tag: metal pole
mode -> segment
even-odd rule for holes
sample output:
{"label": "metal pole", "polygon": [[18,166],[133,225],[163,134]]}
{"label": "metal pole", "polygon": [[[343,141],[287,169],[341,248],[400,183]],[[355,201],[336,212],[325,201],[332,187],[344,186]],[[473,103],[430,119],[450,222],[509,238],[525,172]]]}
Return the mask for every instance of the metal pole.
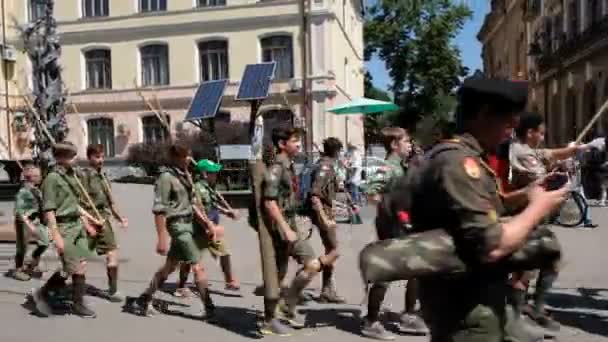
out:
{"label": "metal pole", "polygon": [[[5,89],[5,103],[7,130],[8,159],[12,159],[12,138],[11,133],[10,110],[9,92],[8,71],[8,66],[7,62],[3,58],[3,66]],[[2,31],[3,45],[2,52],[4,52],[6,48],[6,27],[5,4],[5,0],[2,0],[1,3],[2,25]]]}

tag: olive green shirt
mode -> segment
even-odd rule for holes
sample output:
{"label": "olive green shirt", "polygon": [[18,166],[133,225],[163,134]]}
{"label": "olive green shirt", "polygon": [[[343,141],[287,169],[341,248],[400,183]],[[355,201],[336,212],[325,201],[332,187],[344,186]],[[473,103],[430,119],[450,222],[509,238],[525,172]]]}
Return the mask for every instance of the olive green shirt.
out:
{"label": "olive green shirt", "polygon": [[362,187],[363,192],[369,195],[382,194],[387,193],[396,180],[400,177],[404,176],[406,172],[406,168],[405,163],[401,157],[396,154],[392,153],[387,156],[386,161],[387,165],[381,168],[374,174],[369,176],[369,180]]}
{"label": "olive green shirt", "polygon": [[296,192],[295,185],[293,163],[286,156],[278,154],[275,159],[274,162],[265,172],[262,184],[262,194],[263,200],[273,200],[277,201],[279,207],[284,216],[290,224],[294,224],[297,205]]}
{"label": "olive green shirt", "polygon": [[20,217],[27,217],[31,222],[35,224],[40,222],[42,207],[42,194],[38,188],[31,184],[25,183],[16,194],[14,212],[16,217],[16,221],[19,226],[24,224]]}
{"label": "olive green shirt", "polygon": [[48,173],[41,186],[43,201],[43,211],[55,211],[55,218],[72,218],[76,219],[80,217],[79,207],[82,195],[78,183],[76,170],[73,168],[68,168],[58,165]]}
{"label": "olive green shirt", "polygon": [[155,184],[154,197],[154,201],[152,210],[154,214],[162,214],[168,219],[182,217],[192,216],[193,212],[192,208],[193,202],[192,190],[189,186],[185,173],[177,168],[170,167],[163,169]]}
{"label": "olive green shirt", "polygon": [[386,172],[385,181],[386,183],[382,191],[384,193],[388,192],[394,182],[400,177],[404,176],[406,172],[406,165],[404,160],[396,154],[392,153],[387,157],[386,161],[388,165],[388,169]]}
{"label": "olive green shirt", "polygon": [[[502,226],[499,219],[505,211],[499,193],[497,178],[484,159],[486,154],[478,142],[472,135],[465,134],[449,142],[442,142],[427,154],[428,158],[420,170],[415,171],[419,176],[411,187],[413,201],[410,211],[413,229],[417,231],[444,229],[453,236],[457,251],[462,260],[471,268],[466,274],[430,276],[420,280],[421,300],[427,308],[435,313],[430,324],[436,328],[435,334],[452,334],[451,329],[459,329],[459,323],[473,318],[480,309],[502,317],[504,313],[507,290],[506,284],[508,272],[495,264],[486,262],[489,253],[498,247],[502,233]],[[424,261],[425,255],[419,255]],[[439,153],[439,149],[446,149]]]}
{"label": "olive green shirt", "polygon": [[312,176],[312,180],[311,195],[319,198],[325,207],[333,207],[333,201],[336,197],[336,193],[338,188],[338,181],[335,169],[335,159],[324,156],[318,162],[318,164]]}
{"label": "olive green shirt", "polygon": [[[93,203],[100,212],[105,210],[105,214],[110,214],[109,209],[112,204],[111,192],[111,187],[104,172],[90,167],[89,167],[82,170],[82,183]],[[83,207],[88,210],[92,209],[87,201]]]}
{"label": "olive green shirt", "polygon": [[216,193],[209,183],[204,179],[199,179],[195,184],[195,188],[199,195],[201,199],[204,208],[206,212],[207,212],[213,208],[219,203],[221,202]]}
{"label": "olive green shirt", "polygon": [[[416,230],[423,229],[447,228],[471,258],[476,262],[480,262],[493,250],[498,246],[502,232],[502,228],[498,220],[505,212],[500,195],[497,180],[495,174],[484,159],[485,153],[475,138],[470,135],[462,135],[450,143],[454,148],[446,150],[433,156],[434,150],[429,152],[430,159],[419,174],[418,183],[413,186],[412,195],[416,199],[412,204],[412,224]],[[435,149],[451,146],[444,143],[439,145]]]}

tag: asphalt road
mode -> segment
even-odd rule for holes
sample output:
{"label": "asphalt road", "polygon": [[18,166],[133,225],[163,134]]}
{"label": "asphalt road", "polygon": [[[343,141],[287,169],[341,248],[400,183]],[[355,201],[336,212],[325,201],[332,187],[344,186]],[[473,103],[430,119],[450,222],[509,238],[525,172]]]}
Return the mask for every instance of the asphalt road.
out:
{"label": "asphalt road", "polygon": [[[38,280],[24,283],[0,276],[0,342],[62,341],[84,339],[88,342],[127,341],[164,342],[179,339],[241,341],[260,338],[255,334],[255,320],[262,307],[262,299],[252,294],[253,288],[261,282],[259,254],[256,235],[246,224],[246,216],[234,224],[225,218],[227,240],[234,259],[234,268],[242,284],[241,297],[224,293],[222,276],[218,266],[211,258],[206,257],[215,301],[218,306],[219,324],[211,325],[200,321],[195,318],[201,308],[197,299],[181,300],[160,292],[159,297],[175,303],[170,307],[183,315],[160,315],[149,319],[122,312],[121,304],[113,304],[96,297],[86,297],[98,315],[97,319],[87,320],[72,316],[57,316],[43,319],[32,315],[21,305],[28,290],[41,284]],[[594,230],[555,228],[562,242],[566,255],[564,269],[549,300],[555,316],[563,325],[558,341],[608,341],[608,284],[606,242],[608,238],[608,210],[593,208],[593,217],[601,226]],[[356,257],[359,250],[375,237],[372,226],[373,210],[369,208],[363,211],[365,224],[358,226],[340,226],[341,258],[337,267],[336,274],[340,293],[347,298],[348,304],[338,306],[312,303],[303,307],[313,327],[298,331],[291,337],[285,339],[292,341],[352,341],[365,339],[359,335],[359,317],[365,314],[365,307],[360,305],[364,293],[356,266]],[[115,184],[116,197],[122,210],[129,218],[130,226],[128,231],[118,231],[121,247],[121,276],[120,287],[123,294],[135,296],[144,290],[153,273],[162,264],[162,258],[155,254],[155,231],[150,211],[152,200],[152,186]],[[98,288],[107,288],[103,259],[91,260],[87,281]],[[385,310],[399,312],[403,307],[403,284],[395,284],[388,293]],[[12,265],[13,245],[0,245],[0,271],[5,271]],[[53,270],[58,264],[52,251],[45,254],[44,267]],[[399,336],[398,341],[428,341],[426,337]],[[320,279],[313,282],[308,291],[317,294],[320,287]],[[313,244],[319,252],[322,245],[315,233]],[[3,209],[10,210],[10,205],[2,204]],[[270,340],[281,339],[277,337],[265,337]],[[168,282],[175,282],[175,275]]]}

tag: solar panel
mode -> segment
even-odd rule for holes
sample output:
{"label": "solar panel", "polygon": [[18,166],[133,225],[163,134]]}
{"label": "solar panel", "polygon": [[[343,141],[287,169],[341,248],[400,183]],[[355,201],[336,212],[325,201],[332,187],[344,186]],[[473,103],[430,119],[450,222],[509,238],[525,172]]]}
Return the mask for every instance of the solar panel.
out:
{"label": "solar panel", "polygon": [[187,121],[206,119],[215,117],[220,105],[224,91],[226,86],[227,80],[218,80],[214,81],[210,81],[202,82],[199,86],[184,120]]}
{"label": "solar panel", "polygon": [[274,77],[276,62],[269,62],[267,63],[253,64],[247,65],[242,78],[236,100],[257,100],[267,98],[271,82]]}

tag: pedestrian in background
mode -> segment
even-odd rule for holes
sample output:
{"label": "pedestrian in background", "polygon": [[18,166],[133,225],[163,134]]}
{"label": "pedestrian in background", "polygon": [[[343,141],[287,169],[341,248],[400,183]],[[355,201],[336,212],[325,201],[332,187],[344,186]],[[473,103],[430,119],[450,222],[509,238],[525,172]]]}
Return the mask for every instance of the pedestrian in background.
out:
{"label": "pedestrian in background", "polygon": [[362,171],[363,165],[361,152],[359,150],[356,146],[352,144],[348,144],[348,158],[350,163],[349,167],[348,180],[348,190],[355,205],[361,205],[361,189],[360,189],[362,178]]}

